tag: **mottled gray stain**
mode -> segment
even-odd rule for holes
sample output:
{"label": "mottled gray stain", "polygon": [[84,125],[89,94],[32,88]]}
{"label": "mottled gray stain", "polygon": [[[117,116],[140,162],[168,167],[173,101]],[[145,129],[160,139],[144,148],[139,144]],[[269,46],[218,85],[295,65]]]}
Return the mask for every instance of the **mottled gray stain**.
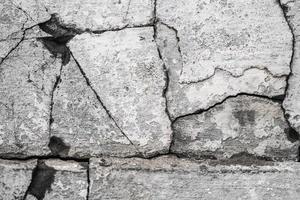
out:
{"label": "mottled gray stain", "polygon": [[233,112],[234,117],[238,119],[238,121],[241,126],[245,126],[249,124],[254,124],[255,120],[255,111],[253,110],[241,110]]}

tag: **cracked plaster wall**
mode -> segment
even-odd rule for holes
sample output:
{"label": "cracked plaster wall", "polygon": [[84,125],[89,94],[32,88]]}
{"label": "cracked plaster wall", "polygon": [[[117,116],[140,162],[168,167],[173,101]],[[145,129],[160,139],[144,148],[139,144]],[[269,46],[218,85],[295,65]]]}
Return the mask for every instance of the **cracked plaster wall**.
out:
{"label": "cracked plaster wall", "polygon": [[[299,158],[300,106],[299,74],[300,52],[299,34],[300,0],[244,0],[145,0],[86,0],[63,1],[53,0],[0,0],[0,170],[0,199],[6,200],[15,199],[29,200],[60,199],[207,199],[233,199],[242,197],[246,199],[274,198],[279,199],[300,197],[299,166],[297,162]],[[260,184],[272,189],[261,189]]]}

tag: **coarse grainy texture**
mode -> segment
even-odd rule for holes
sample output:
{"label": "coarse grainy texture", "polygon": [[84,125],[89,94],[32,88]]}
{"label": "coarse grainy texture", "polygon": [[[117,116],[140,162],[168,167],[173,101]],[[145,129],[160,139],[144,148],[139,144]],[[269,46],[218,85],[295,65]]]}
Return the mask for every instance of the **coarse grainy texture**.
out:
{"label": "coarse grainy texture", "polygon": [[272,0],[263,1],[255,0],[241,1],[235,0],[199,1],[193,0],[189,1],[179,0],[157,0],[157,20],[163,24],[158,24],[158,37],[161,41],[160,45],[163,57],[170,72],[170,88],[167,97],[172,117],[176,117],[207,108],[227,97],[241,92],[248,93],[262,94],[270,97],[284,94],[286,77],[290,72],[289,66],[292,53],[292,35],[279,4]]}
{"label": "coarse grainy texture", "polygon": [[85,74],[86,78],[99,97],[111,116],[122,131],[143,156],[149,156],[158,153],[166,153],[170,144],[171,136],[171,123],[166,112],[166,101],[163,97],[163,93],[166,83],[162,61],[160,59],[153,36],[154,32],[152,27],[144,28],[130,28],[118,31],[106,32],[100,35],[88,34],[84,34],[77,36],[69,42],[70,49]]}
{"label": "coarse grainy texture", "polygon": [[127,159],[116,159],[110,158],[92,159],[90,166],[90,175],[91,179],[90,186],[90,200],[107,199],[215,199],[219,200],[244,199],[296,199],[300,196],[299,163],[284,163],[273,165],[270,163],[260,166],[222,165],[211,166],[209,163],[202,163],[171,157],[162,157],[150,160],[146,160],[137,158]]}
{"label": "coarse grainy texture", "polygon": [[66,0],[0,0],[0,200],[42,200],[159,199],[229,199],[276,199],[299,199],[300,195],[300,145],[300,39],[300,0]]}
{"label": "coarse grainy texture", "polygon": [[298,152],[299,142],[290,136],[290,129],[284,115],[279,103],[263,98],[242,95],[237,97],[228,99],[224,102],[203,113],[183,117],[176,120],[173,125],[174,135],[174,141],[171,148],[172,152],[179,154],[185,154],[190,156],[203,157],[229,158],[235,155],[245,152],[257,156],[275,159],[292,159],[296,161],[298,156]]}
{"label": "coarse grainy texture", "polygon": [[23,199],[25,196],[26,191],[30,184],[33,171],[36,166],[37,162],[36,160],[23,161],[11,160],[4,160],[0,159],[0,199],[2,200]]}

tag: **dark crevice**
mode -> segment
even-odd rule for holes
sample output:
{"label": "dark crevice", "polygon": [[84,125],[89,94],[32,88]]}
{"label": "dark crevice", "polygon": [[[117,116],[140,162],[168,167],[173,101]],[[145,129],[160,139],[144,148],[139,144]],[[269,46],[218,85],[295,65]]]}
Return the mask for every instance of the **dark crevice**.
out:
{"label": "dark crevice", "polygon": [[62,65],[67,65],[70,60],[70,54],[66,45],[66,43],[73,37],[69,36],[64,36],[62,37],[55,38],[53,37],[48,37],[38,38],[38,40],[42,42],[44,46],[55,58],[60,57],[62,61]]}
{"label": "dark crevice", "polygon": [[24,25],[26,24],[23,24],[22,30],[23,30],[21,38],[17,38],[21,40],[12,48],[10,50],[2,59],[1,57],[0,63],[0,67],[2,63],[9,57],[12,52],[18,48],[21,43],[25,40],[26,32],[31,29],[35,27],[37,25],[34,25],[30,27],[24,29]]}
{"label": "dark crevice", "polygon": [[52,124],[54,120],[53,117],[53,112],[54,98],[54,94],[56,90],[57,89],[59,84],[61,81],[61,77],[63,66],[62,64],[60,70],[60,71],[58,76],[56,76],[56,80],[51,91],[50,97],[51,95],[50,103],[49,120],[48,124],[49,128],[48,126],[49,135],[49,139],[50,141],[52,130]]}
{"label": "dark crevice", "polygon": [[47,21],[43,23],[39,24],[40,29],[47,33],[51,35],[55,38],[68,37],[73,37],[77,34],[79,34],[83,32],[84,31],[79,30],[79,29],[68,27],[62,24],[56,14],[52,14],[50,20]]}
{"label": "dark crevice", "polygon": [[193,115],[201,114],[208,111],[217,106],[222,104],[229,99],[235,98],[239,96],[245,95],[246,96],[256,97],[266,99],[276,103],[282,104],[282,99],[278,98],[278,96],[275,97],[275,98],[263,95],[248,93],[239,93],[235,95],[232,95],[228,96],[221,101],[205,109],[200,109],[192,113],[190,113],[176,117],[173,121],[174,124],[178,119]]}
{"label": "dark crevice", "polygon": [[9,157],[4,155],[0,155],[0,159],[6,160],[19,161],[27,161],[36,159],[39,160],[57,159],[59,160],[66,161],[84,162],[88,162],[90,158],[83,158],[73,157],[67,156],[69,157],[63,157],[51,155],[39,156],[28,156],[26,157],[22,156],[20,157],[19,155],[13,156],[9,156]]}
{"label": "dark crevice", "polygon": [[165,111],[171,124],[170,125],[171,131],[172,129],[171,142],[168,152],[170,152],[171,145],[173,143],[173,139],[174,133],[172,126],[172,121],[170,113],[168,109],[168,105],[167,94],[169,86],[170,81],[169,74],[168,70],[165,63],[164,62],[161,52],[158,45],[156,41],[157,39],[157,28],[155,24],[154,29],[154,40],[156,44],[157,48],[158,55],[163,64],[163,69],[165,77],[165,85],[163,90],[163,94],[162,95],[165,100]]}
{"label": "dark crevice", "polygon": [[213,160],[209,162],[212,166],[221,164],[224,165],[237,165],[250,166],[254,165],[257,166],[272,165],[274,164],[274,160],[271,158],[262,156],[258,156],[251,154],[247,152],[243,152],[232,155],[230,158],[227,159]]}
{"label": "dark crevice", "polygon": [[51,139],[50,140],[48,146],[51,151],[52,155],[57,156],[66,157],[68,155],[70,148],[70,146],[66,145],[62,139],[58,137],[54,136],[53,136],[49,138]]}
{"label": "dark crevice", "polygon": [[[277,2],[282,11],[282,13],[284,17],[292,35],[292,53],[289,66],[290,70],[290,72],[286,79],[286,83],[287,85],[285,89],[284,98],[286,97],[289,89],[289,80],[290,78],[293,74],[293,66],[295,50],[296,46],[295,48],[296,41],[293,27],[289,20],[289,16],[287,14],[289,10],[289,6],[286,5],[281,3],[281,0],[277,0]],[[299,134],[294,127],[290,124],[288,112],[287,114],[285,109],[282,104],[281,106],[284,113],[285,113],[284,116],[289,127],[288,134],[287,133],[288,139],[290,139],[292,141],[296,139],[299,141],[300,136]],[[299,145],[298,152],[298,162],[300,162],[300,147]]]}
{"label": "dark crevice", "polygon": [[46,192],[50,192],[51,190],[51,186],[54,181],[56,170],[53,168],[48,166],[42,161],[38,161],[38,163],[35,169],[33,170],[31,182],[25,194],[24,199],[25,200],[28,194],[32,195],[33,196],[38,200],[43,200],[45,196]]}
{"label": "dark crevice", "polygon": [[117,122],[111,114],[110,112],[104,104],[102,100],[96,91],[93,87],[89,79],[85,73],[81,66],[74,56],[70,50],[70,53],[75,62],[84,78],[85,79],[88,86],[92,90],[96,97],[98,101],[107,114],[108,116],[121,133],[130,143],[136,150],[139,155],[140,153],[140,156],[143,156],[143,153],[139,151],[139,150],[136,146],[124,132],[118,124]]}
{"label": "dark crevice", "polygon": [[87,191],[86,200],[89,200],[90,190],[90,172],[89,168],[90,164],[90,161],[88,161],[87,172],[87,185],[88,183]]}

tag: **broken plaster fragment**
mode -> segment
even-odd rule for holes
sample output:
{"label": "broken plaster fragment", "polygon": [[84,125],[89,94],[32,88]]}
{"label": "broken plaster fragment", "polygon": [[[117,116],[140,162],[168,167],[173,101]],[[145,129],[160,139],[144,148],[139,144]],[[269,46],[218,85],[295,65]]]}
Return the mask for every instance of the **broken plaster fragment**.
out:
{"label": "broken plaster fragment", "polygon": [[71,156],[72,157],[86,157],[103,155],[120,156],[130,156],[138,154],[137,150],[121,132],[102,106],[97,97],[86,81],[85,77],[81,72],[79,67],[72,57],[71,58],[70,63],[63,67],[61,75],[61,81],[54,93],[52,114],[53,122],[51,125],[51,139],[49,145],[54,155],[59,155],[63,157]]}
{"label": "broken plaster fragment", "polygon": [[129,28],[119,31],[110,31],[99,35],[87,34],[78,35],[70,41],[69,46],[75,58],[78,62],[84,72],[86,77],[90,82],[91,87],[96,91],[103,104],[114,119],[120,128],[129,139],[145,157],[161,153],[167,153],[171,139],[171,134],[170,121],[165,111],[166,107],[165,99],[163,93],[166,83],[162,61],[160,60],[156,45],[153,38],[154,32],[153,27],[146,27],[144,28]]}
{"label": "broken plaster fragment", "polygon": [[153,14],[154,6],[154,0],[84,0],[60,1],[62,0],[43,0],[41,1],[51,14],[57,14],[57,16],[64,25],[71,28],[76,28],[82,30],[97,31],[101,31],[115,29],[120,29],[126,27],[141,26],[148,25],[152,23],[154,18]]}
{"label": "broken plaster fragment", "polygon": [[276,1],[272,0],[247,0],[243,1],[233,0],[224,1],[224,0],[209,1],[203,0],[192,0],[188,2],[183,0],[176,1],[172,0],[158,0],[157,5],[157,14],[158,20],[176,29],[180,38],[179,45],[181,50],[183,66],[181,70],[180,81],[181,83],[199,82],[213,75],[216,69],[222,69],[228,72],[234,76],[239,76],[243,74],[245,70],[250,68],[267,69],[274,76],[283,76],[289,74],[289,65],[292,53],[292,35],[280,7]]}
{"label": "broken plaster fragment", "polygon": [[0,155],[7,157],[13,157],[17,156],[21,157],[45,155],[50,152],[47,146],[49,139],[49,131],[50,113],[51,97],[52,91],[61,67],[61,60],[53,56],[44,46],[41,41],[35,39],[31,39],[22,42],[4,61],[0,67],[0,151]]}
{"label": "broken plaster fragment", "polygon": [[217,69],[213,76],[201,82],[186,84],[180,82],[180,76],[183,65],[177,35],[175,30],[161,23],[158,23],[156,29],[157,31],[156,40],[163,59],[168,71],[169,79],[168,89],[166,93],[166,97],[168,102],[168,109],[172,119],[198,111],[206,109],[225,99],[230,96],[234,96],[240,93],[245,93],[263,95],[271,97],[284,95],[286,84],[286,76],[279,77],[275,77],[266,70],[255,68],[246,70],[242,76],[235,77],[227,71]]}
{"label": "broken plaster fragment", "polygon": [[245,152],[260,157],[270,158],[274,160],[297,160],[298,156],[298,151],[299,141],[291,135],[290,128],[285,118],[280,104],[265,98],[256,97],[245,95],[241,95],[236,97],[226,99],[223,103],[212,108],[202,113],[188,116],[177,119],[173,125],[174,135],[174,142],[170,150],[175,153],[195,157],[207,157],[211,156],[220,159],[229,158],[233,156]]}

